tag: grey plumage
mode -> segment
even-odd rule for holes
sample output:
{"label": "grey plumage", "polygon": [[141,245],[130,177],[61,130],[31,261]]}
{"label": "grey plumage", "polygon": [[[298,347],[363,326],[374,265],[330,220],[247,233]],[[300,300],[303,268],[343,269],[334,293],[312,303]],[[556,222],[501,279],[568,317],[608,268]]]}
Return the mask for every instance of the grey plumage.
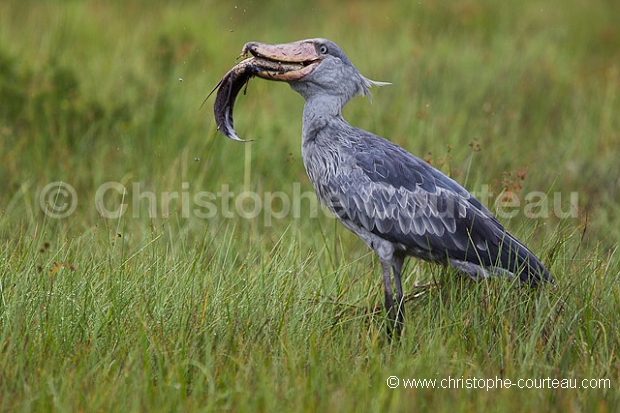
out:
{"label": "grey plumage", "polygon": [[[519,277],[524,282],[534,285],[541,281],[554,281],[539,259],[505,229],[486,207],[455,181],[395,144],[371,133],[349,125],[342,116],[342,107],[356,95],[369,95],[369,87],[384,83],[370,81],[361,75],[347,57],[333,42],[323,39],[312,39],[285,45],[266,45],[259,43],[249,43],[243,48],[258,58],[277,60],[300,54],[281,52],[289,50],[304,50],[304,60],[298,57],[296,62],[315,66],[302,76],[290,71],[286,80],[306,101],[303,114],[302,155],[306,170],[319,198],[337,217],[343,225],[361,238],[377,255],[381,263],[384,282],[386,310],[399,332],[404,317],[401,272],[405,257],[410,256],[451,266],[475,279],[495,274]],[[266,75],[257,73],[261,77],[280,81],[273,73]],[[390,269],[394,276],[395,297],[392,288]],[[307,50],[316,50],[314,55]]]}

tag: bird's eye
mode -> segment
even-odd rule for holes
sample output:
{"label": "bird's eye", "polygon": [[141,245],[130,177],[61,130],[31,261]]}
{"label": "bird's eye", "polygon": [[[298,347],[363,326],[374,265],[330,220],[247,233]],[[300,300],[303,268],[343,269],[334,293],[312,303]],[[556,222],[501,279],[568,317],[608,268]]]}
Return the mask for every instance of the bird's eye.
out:
{"label": "bird's eye", "polygon": [[321,45],[319,50],[321,54],[327,54],[328,50],[327,46],[325,45]]}

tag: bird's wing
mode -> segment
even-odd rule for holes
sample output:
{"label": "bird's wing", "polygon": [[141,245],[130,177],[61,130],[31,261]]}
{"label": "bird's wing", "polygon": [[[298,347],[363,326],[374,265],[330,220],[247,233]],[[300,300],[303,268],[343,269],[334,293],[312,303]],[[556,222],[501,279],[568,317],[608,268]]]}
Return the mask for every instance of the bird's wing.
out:
{"label": "bird's wing", "polygon": [[334,176],[330,177],[326,197],[331,208],[340,218],[383,238],[412,250],[427,252],[436,259],[452,258],[488,266],[497,265],[499,246],[506,235],[504,228],[481,203],[456,182],[418,158],[386,140],[373,139],[365,141],[366,147],[353,150],[344,165]]}

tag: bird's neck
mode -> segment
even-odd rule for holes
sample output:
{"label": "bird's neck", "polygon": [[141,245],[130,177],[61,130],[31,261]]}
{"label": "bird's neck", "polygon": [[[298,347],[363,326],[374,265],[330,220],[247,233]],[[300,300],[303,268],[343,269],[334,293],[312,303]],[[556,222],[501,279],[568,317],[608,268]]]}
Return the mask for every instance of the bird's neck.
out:
{"label": "bird's neck", "polygon": [[346,122],[342,116],[342,108],[344,105],[338,97],[332,96],[324,96],[309,98],[305,103],[303,115],[302,133],[303,143],[314,140],[319,132],[330,125],[337,126]]}

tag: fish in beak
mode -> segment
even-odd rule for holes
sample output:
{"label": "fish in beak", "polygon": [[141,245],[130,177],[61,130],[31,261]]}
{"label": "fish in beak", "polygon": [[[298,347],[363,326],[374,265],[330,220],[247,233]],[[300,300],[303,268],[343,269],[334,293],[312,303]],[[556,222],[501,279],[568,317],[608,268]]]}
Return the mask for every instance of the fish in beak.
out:
{"label": "fish in beak", "polygon": [[247,85],[250,79],[255,76],[269,80],[290,82],[299,80],[311,73],[322,61],[322,56],[313,42],[307,40],[284,44],[274,45],[255,42],[246,43],[243,48],[240,57],[248,57],[230,69],[210,94],[217,90],[214,106],[214,113],[217,127],[225,136],[238,141],[248,141],[238,137],[233,126],[233,109],[236,98],[243,87]]}

